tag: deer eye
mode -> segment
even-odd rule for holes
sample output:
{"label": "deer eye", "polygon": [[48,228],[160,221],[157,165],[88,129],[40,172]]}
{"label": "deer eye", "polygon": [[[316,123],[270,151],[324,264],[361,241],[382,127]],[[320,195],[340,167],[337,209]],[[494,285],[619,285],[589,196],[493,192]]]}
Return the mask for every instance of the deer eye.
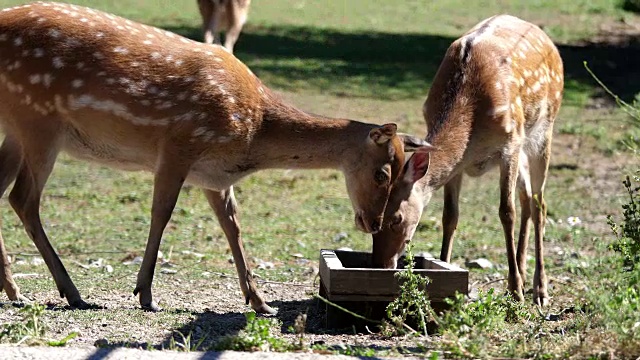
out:
{"label": "deer eye", "polygon": [[389,175],[383,171],[381,170],[377,170],[375,173],[375,179],[376,183],[381,184],[385,184],[387,183],[389,179]]}
{"label": "deer eye", "polygon": [[398,225],[402,224],[402,220],[404,220],[401,213],[391,218],[391,223],[389,226],[393,229],[394,229],[399,226]]}

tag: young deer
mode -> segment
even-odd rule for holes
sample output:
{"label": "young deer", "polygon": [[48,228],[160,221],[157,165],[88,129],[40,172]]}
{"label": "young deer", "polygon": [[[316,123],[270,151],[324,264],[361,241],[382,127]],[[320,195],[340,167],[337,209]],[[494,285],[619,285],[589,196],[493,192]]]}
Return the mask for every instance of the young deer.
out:
{"label": "young deer", "polygon": [[198,0],[198,5],[203,21],[203,25],[204,39],[206,44],[220,43],[220,32],[225,31],[225,41],[224,46],[232,53],[235,44],[247,19],[251,0]]}
{"label": "young deer", "polygon": [[[375,266],[390,268],[395,266],[397,258],[413,235],[424,208],[430,200],[433,192],[444,185],[443,238],[440,260],[450,262],[452,243],[458,220],[458,202],[463,174],[478,176],[497,166],[500,170],[500,197],[499,216],[503,226],[509,267],[508,288],[517,300],[523,300],[523,283],[525,278],[529,220],[534,223],[536,264],[533,285],[533,299],[536,304],[544,305],[548,303],[547,283],[543,259],[543,243],[546,208],[543,191],[549,163],[553,124],[561,103],[563,91],[563,63],[551,39],[539,27],[511,16],[501,15],[492,17],[478,24],[449,47],[436,75],[423,108],[428,130],[427,140],[436,150],[414,153],[394,184],[387,207],[383,229],[373,236],[373,261]],[[521,206],[521,222],[517,253],[514,242],[515,203],[517,188]]]}
{"label": "young deer", "polygon": [[[126,170],[145,170],[155,174],[150,231],[135,291],[143,308],[159,309],[152,299],[151,285],[161,237],[185,181],[201,187],[230,244],[244,295],[257,312],[273,312],[257,291],[244,255],[232,185],[245,176],[261,169],[278,168],[337,168],[344,173],[348,192],[356,214],[356,224],[363,231],[374,232],[379,229],[391,186],[404,165],[404,152],[421,148],[425,141],[396,133],[396,124],[377,125],[307,114],[285,103],[254,76],[247,67],[222,47],[195,42],[165,31],[87,8],[61,3],[40,2],[0,11],[0,123],[6,138],[0,149],[0,196],[15,181],[9,200],[51,271],[59,291],[75,307],[87,307],[50,243],[42,227],[39,210],[42,191],[59,152],[65,151],[78,158]],[[14,284],[6,278],[4,283],[9,295],[18,293]],[[6,254],[2,254],[1,262],[6,263]]]}

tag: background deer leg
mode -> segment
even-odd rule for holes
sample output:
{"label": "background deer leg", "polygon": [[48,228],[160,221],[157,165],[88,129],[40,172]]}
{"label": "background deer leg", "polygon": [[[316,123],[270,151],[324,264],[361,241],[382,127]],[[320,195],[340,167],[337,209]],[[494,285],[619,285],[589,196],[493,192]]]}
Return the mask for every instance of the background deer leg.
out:
{"label": "background deer leg", "polygon": [[447,262],[450,262],[452,253],[453,239],[457,227],[459,216],[459,198],[463,175],[460,174],[450,180],[444,187],[444,203],[442,220],[443,228],[443,236],[440,260]]}
{"label": "background deer leg", "polygon": [[224,47],[228,49],[232,53],[235,44],[240,35],[243,25],[242,21],[238,18],[239,12],[238,5],[236,1],[230,1],[227,8],[229,25],[225,35],[225,40]]}
{"label": "background deer leg", "polygon": [[213,2],[209,0],[203,1],[198,1],[199,8],[203,21],[203,25],[204,39],[205,43],[209,44],[213,44],[214,40],[215,25],[214,6]]}
{"label": "background deer leg", "polygon": [[[8,187],[16,178],[22,162],[22,153],[19,144],[10,136],[6,136],[4,141],[0,147],[0,199],[3,195]],[[15,283],[13,279],[2,234],[0,232],[0,291],[5,290],[9,299],[13,301],[29,301],[21,295],[18,287]]]}
{"label": "background deer leg", "polygon": [[520,301],[524,300],[522,280],[518,270],[514,237],[516,211],[515,206],[515,194],[518,169],[519,151],[515,150],[515,154],[505,156],[500,166],[500,198],[499,214],[503,227],[506,245],[509,272],[508,277],[508,289],[516,300]]}
{"label": "background deer leg", "polygon": [[253,309],[258,313],[273,314],[277,312],[266,304],[264,300],[259,294],[250,269],[247,263],[242,241],[237,214],[237,207],[235,198],[233,192],[233,187],[229,187],[227,190],[221,191],[203,190],[206,197],[210,205],[214,211],[223,230],[226,236],[231,249],[239,278],[241,288],[247,302],[250,302]]}
{"label": "background deer leg", "polygon": [[162,309],[153,301],[151,288],[159,249],[163,232],[170,219],[175,206],[182,186],[188,173],[190,165],[183,161],[169,156],[166,153],[161,160],[154,177],[154,183],[151,224],[148,238],[143,259],[140,270],[138,274],[136,287],[134,290],[134,295],[139,295],[139,300],[143,309],[153,311],[158,311]]}

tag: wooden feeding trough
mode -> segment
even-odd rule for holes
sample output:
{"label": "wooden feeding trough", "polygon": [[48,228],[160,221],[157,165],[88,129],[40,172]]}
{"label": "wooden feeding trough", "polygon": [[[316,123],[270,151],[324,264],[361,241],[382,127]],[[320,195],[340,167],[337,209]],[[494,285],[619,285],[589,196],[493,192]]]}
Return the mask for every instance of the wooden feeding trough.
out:
{"label": "wooden feeding trough", "polygon": [[[398,296],[399,292],[398,278],[394,275],[404,269],[404,257],[399,259],[397,269],[385,269],[371,268],[371,253],[350,251],[328,250],[321,250],[319,271],[320,277],[320,295],[328,300],[364,317],[375,320],[381,320],[385,315],[386,306]],[[432,258],[417,256],[414,259],[414,272],[430,279],[426,287],[426,291],[433,307],[437,310],[445,308],[444,299],[453,296],[456,292],[468,294],[468,271],[454,265]],[[366,323],[333,306],[326,305],[326,325],[330,328],[366,325]]]}

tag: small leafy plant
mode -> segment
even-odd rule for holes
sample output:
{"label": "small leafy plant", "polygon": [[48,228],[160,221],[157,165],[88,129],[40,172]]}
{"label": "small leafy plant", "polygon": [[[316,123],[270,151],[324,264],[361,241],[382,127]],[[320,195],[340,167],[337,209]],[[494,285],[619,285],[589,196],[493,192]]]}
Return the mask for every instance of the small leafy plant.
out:
{"label": "small leafy plant", "polygon": [[4,340],[13,343],[22,343],[29,340],[38,339],[43,337],[46,330],[44,325],[40,320],[40,318],[44,312],[45,308],[43,305],[35,303],[33,304],[26,304],[19,312],[21,315],[21,320],[16,322],[5,324],[0,333],[0,340]]}
{"label": "small leafy plant", "polygon": [[205,336],[201,337],[198,342],[192,344],[192,332],[185,336],[181,331],[175,331],[175,333],[181,337],[181,341],[175,339],[175,337],[171,337],[169,341],[168,349],[175,351],[190,352],[200,350],[201,346],[207,337]]}
{"label": "small leafy plant", "polygon": [[256,312],[247,312],[245,315],[247,323],[246,328],[236,335],[227,337],[217,343],[216,350],[254,351],[271,351],[280,352],[293,350],[294,345],[282,339],[275,336],[271,333],[271,328],[281,325],[278,320],[269,318],[257,317]]}
{"label": "small leafy plant", "polygon": [[410,242],[407,246],[405,258],[405,271],[398,272],[396,275],[400,283],[400,291],[398,297],[391,302],[386,308],[387,316],[393,325],[396,334],[403,334],[408,326],[406,323],[408,319],[415,319],[419,328],[423,335],[428,336],[427,323],[434,318],[434,312],[425,290],[425,288],[429,281],[428,277],[420,276],[414,272],[414,257],[412,251],[412,246]]}
{"label": "small leafy plant", "polygon": [[45,339],[45,335],[47,328],[46,324],[41,319],[46,307],[41,304],[35,303],[33,304],[27,304],[19,311],[21,318],[19,321],[7,323],[0,328],[0,342],[6,342],[16,344],[26,343],[30,345],[35,345],[64,346],[69,341],[77,336],[77,332],[72,332],[62,339],[58,340],[49,340]]}
{"label": "small leafy plant", "polygon": [[493,287],[486,292],[480,291],[476,301],[467,301],[464,295],[459,293],[452,299],[445,299],[445,302],[450,306],[449,310],[440,315],[438,320],[440,333],[451,332],[459,335],[477,331],[493,330],[501,327],[510,322],[515,322],[521,319],[527,319],[531,316],[522,303],[513,300],[510,295],[504,295],[496,294]]}
{"label": "small leafy plant", "polygon": [[609,247],[622,255],[624,266],[632,271],[640,262],[640,171],[633,177],[627,176],[623,183],[629,197],[627,203],[622,205],[623,213],[623,221],[619,226],[610,214],[607,218],[609,225],[618,239]]}

